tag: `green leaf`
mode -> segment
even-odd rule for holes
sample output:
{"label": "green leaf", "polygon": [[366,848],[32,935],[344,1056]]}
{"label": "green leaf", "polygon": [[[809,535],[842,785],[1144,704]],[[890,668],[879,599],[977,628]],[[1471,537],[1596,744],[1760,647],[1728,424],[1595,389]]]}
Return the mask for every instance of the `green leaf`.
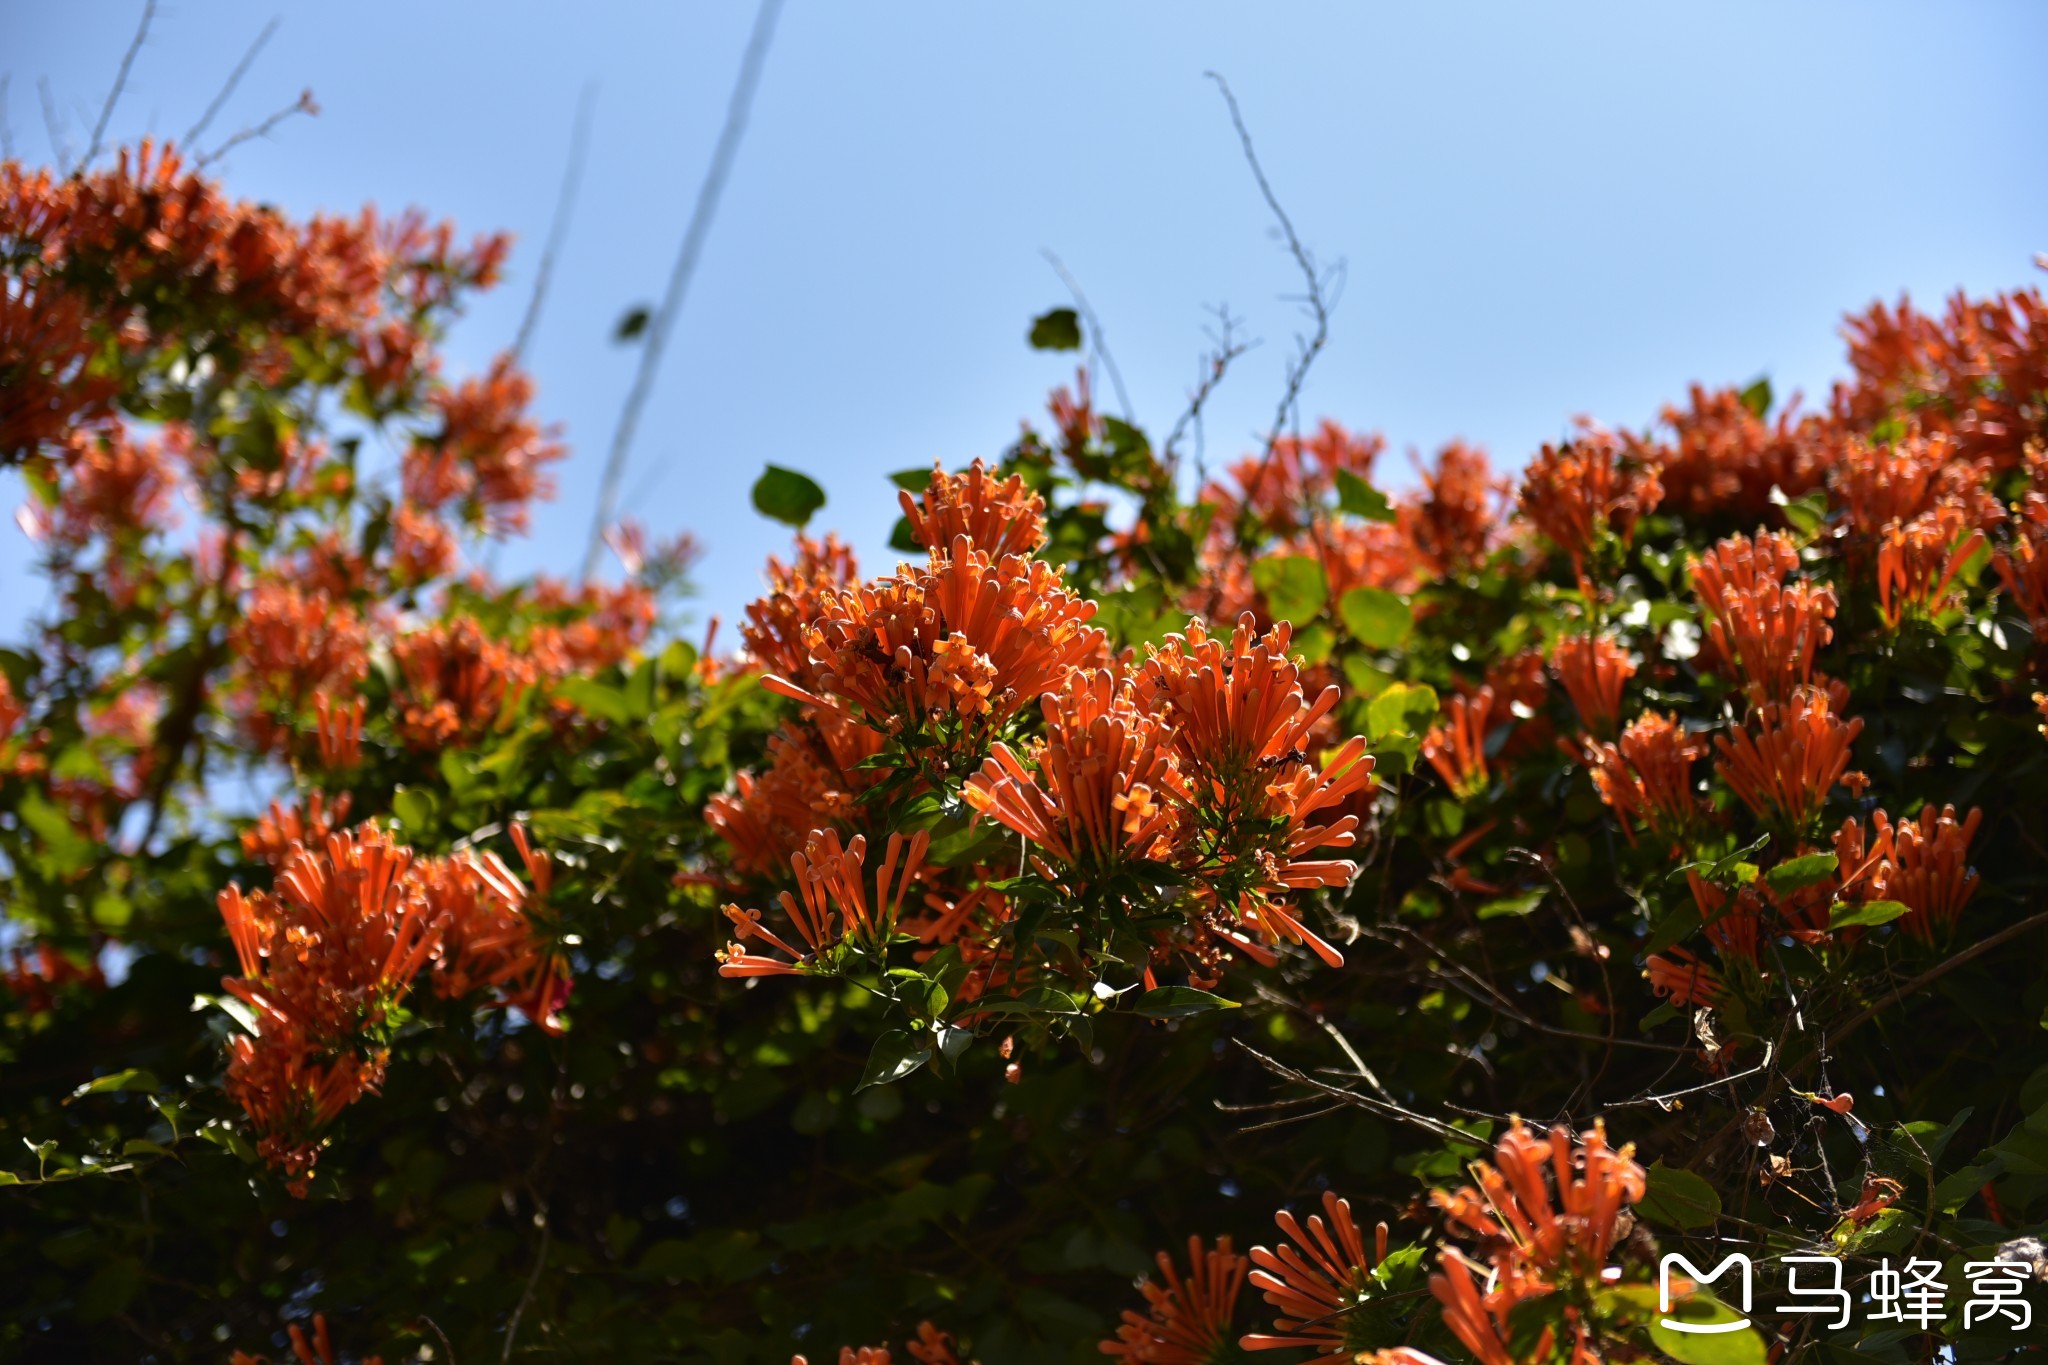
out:
{"label": "green leaf", "polygon": [[1039,350],[1069,351],[1078,350],[1083,342],[1077,311],[1070,307],[1057,307],[1035,318],[1029,333],[1029,345]]}
{"label": "green leaf", "polygon": [[1892,922],[1909,913],[1909,907],[1897,901],[1873,901],[1861,903],[1838,902],[1830,908],[1829,931],[1858,926],[1876,926]]}
{"label": "green leaf", "polygon": [[1282,556],[1259,560],[1253,565],[1252,574],[1255,584],[1264,597],[1273,616],[1299,626],[1307,624],[1322,611],[1328,596],[1327,582],[1321,565],[1316,559],[1306,556]]}
{"label": "green leaf", "polygon": [[1355,588],[1345,593],[1339,601],[1339,615],[1354,638],[1372,649],[1390,649],[1399,644],[1409,631],[1413,619],[1411,607],[1399,596],[1389,591],[1368,586]]}
{"label": "green leaf", "polygon": [[1395,521],[1396,514],[1385,494],[1351,471],[1340,469],[1336,473],[1339,506],[1342,511],[1368,521],[1384,523]]}
{"label": "green leaf", "polygon": [[1772,385],[1767,376],[1759,378],[1740,392],[1740,401],[1760,421],[1769,413],[1773,400]]}
{"label": "green leaf", "polygon": [[613,340],[621,344],[638,339],[646,330],[652,319],[652,310],[650,306],[641,304],[628,309],[615,326]]}
{"label": "green leaf", "polygon": [[752,488],[752,502],[758,512],[776,521],[801,529],[826,502],[826,495],[817,483],[802,473],[770,463]]}
{"label": "green leaf", "polygon": [[1158,1019],[1178,1018],[1223,1009],[1240,1008],[1238,1003],[1195,988],[1179,986],[1165,986],[1146,991],[1133,1007],[1133,1012],[1143,1017]]}
{"label": "green leaf", "polygon": [[929,486],[934,474],[933,468],[925,467],[913,467],[887,475],[889,480],[897,488],[918,495],[924,493]]}
{"label": "green leaf", "polygon": [[1718,1192],[1704,1179],[1686,1169],[1667,1167],[1660,1160],[1647,1170],[1646,1193],[1636,1206],[1639,1215],[1662,1226],[1686,1230],[1708,1226],[1715,1222],[1722,1210]]}
{"label": "green leaf", "polygon": [[1064,992],[1048,987],[1032,987],[1019,996],[976,1000],[962,1010],[963,1015],[1047,1014],[1069,1016],[1080,1012],[1075,1000]]}
{"label": "green leaf", "polygon": [[1434,724],[1440,710],[1440,702],[1433,689],[1425,685],[1394,683],[1373,698],[1368,707],[1368,729],[1373,739],[1389,735],[1422,733]]}
{"label": "green leaf", "polygon": [[1837,869],[1838,859],[1834,853],[1815,853],[1780,862],[1764,873],[1764,880],[1773,893],[1784,895],[1828,880]]}
{"label": "green leaf", "polygon": [[75,829],[70,820],[60,809],[34,790],[27,790],[21,795],[14,807],[19,819],[39,836],[54,871],[60,875],[67,875],[88,866],[94,855],[96,844]]}
{"label": "green leaf", "polygon": [[620,724],[629,723],[633,718],[634,711],[625,693],[619,689],[588,678],[568,678],[557,684],[555,692],[589,715]]}
{"label": "green leaf", "polygon": [[902,1030],[889,1030],[880,1035],[873,1047],[861,1080],[856,1087],[856,1092],[875,1085],[891,1084],[912,1073],[927,1063],[934,1053],[930,1034],[921,1033],[915,1037]]}
{"label": "green leaf", "polygon": [[925,549],[916,538],[910,521],[907,516],[899,516],[892,527],[888,543],[888,547],[901,553],[913,554]]}
{"label": "green leaf", "polygon": [[401,787],[392,797],[392,811],[409,836],[416,836],[434,827],[437,804],[434,794],[426,789]]}
{"label": "green leaf", "polygon": [[1830,514],[1827,495],[1824,490],[1815,490],[1795,500],[1778,500],[1779,510],[1792,529],[1802,536],[1811,537],[1824,527]]}
{"label": "green leaf", "polygon": [[69,1098],[76,1099],[89,1095],[127,1091],[154,1092],[161,1088],[158,1078],[151,1072],[145,1069],[129,1068],[103,1076],[77,1088]]}
{"label": "green leaf", "polygon": [[1709,1333],[1677,1331],[1663,1325],[1664,1317],[1687,1323],[1710,1324],[1732,1323],[1741,1320],[1741,1315],[1706,1294],[1696,1294],[1673,1305],[1670,1313],[1661,1313],[1651,1321],[1650,1334],[1658,1350],[1684,1365],[1766,1365],[1767,1355],[1762,1338],[1753,1328]]}
{"label": "green leaf", "polygon": [[1492,900],[1480,906],[1476,912],[1476,918],[1483,921],[1496,918],[1525,916],[1531,913],[1542,903],[1547,893],[1544,888],[1538,887],[1513,895]]}

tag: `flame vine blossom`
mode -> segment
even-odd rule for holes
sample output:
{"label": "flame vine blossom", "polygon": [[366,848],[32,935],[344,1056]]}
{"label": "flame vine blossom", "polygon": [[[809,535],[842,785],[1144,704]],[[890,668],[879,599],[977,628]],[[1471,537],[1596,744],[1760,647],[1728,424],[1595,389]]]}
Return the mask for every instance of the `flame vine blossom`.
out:
{"label": "flame vine blossom", "polygon": [[1159,1280],[1145,1279],[1137,1285],[1146,1305],[1145,1312],[1125,1310],[1115,1336],[1098,1344],[1101,1352],[1129,1365],[1213,1365],[1231,1358],[1231,1331],[1250,1265],[1249,1258],[1234,1251],[1230,1237],[1218,1238],[1213,1248],[1205,1248],[1200,1238],[1191,1236],[1187,1244],[1187,1270],[1184,1275],[1167,1252],[1158,1253]]}
{"label": "flame vine blossom", "polygon": [[[219,907],[243,973],[222,983],[249,1010],[250,1031],[230,1038],[227,1091],[248,1114],[259,1136],[259,1152],[303,1196],[330,1123],[350,1104],[380,1086],[388,1064],[389,1046],[416,976],[431,966],[439,995],[458,998],[489,989],[548,1030],[559,1027],[554,1013],[567,996],[567,977],[558,958],[542,944],[533,922],[534,895],[547,895],[552,864],[518,832],[514,837],[535,889],[530,893],[494,854],[423,860],[372,824],[320,836],[326,822],[316,805],[302,822],[286,818],[282,832],[257,832],[255,846],[278,849],[276,889],[246,893],[233,885],[220,892]],[[313,838],[276,846],[295,833]]]}

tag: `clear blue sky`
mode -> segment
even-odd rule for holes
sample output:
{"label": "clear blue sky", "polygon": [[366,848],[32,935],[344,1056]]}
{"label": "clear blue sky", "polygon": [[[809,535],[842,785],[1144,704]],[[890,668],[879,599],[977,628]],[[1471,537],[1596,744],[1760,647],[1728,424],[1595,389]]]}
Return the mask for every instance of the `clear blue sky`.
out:
{"label": "clear blue sky", "polygon": [[[1304,412],[1385,431],[1397,451],[1463,435],[1515,464],[1579,413],[1637,426],[1692,381],[1772,380],[1820,396],[1841,368],[1840,313],[1906,289],[1923,302],[2040,279],[2030,257],[2048,246],[2048,6],[2033,0],[1952,4],[857,4],[788,0],[736,170],[640,432],[627,507],[656,533],[691,528],[707,543],[703,608],[731,616],[786,533],[751,512],[747,490],[764,461],[808,470],[832,497],[821,522],[850,532],[875,568],[894,514],[884,472],[997,452],[1069,366],[1023,345],[1028,318],[1064,297],[1040,249],[1063,256],[1101,314],[1142,423],[1164,430],[1194,375],[1207,305],[1226,301],[1262,339],[1213,407],[1210,457],[1233,455],[1269,417],[1296,317],[1281,296],[1294,287],[1205,68],[1234,83],[1277,190],[1316,251],[1350,266],[1331,348],[1309,383]],[[545,416],[563,424],[575,452],[531,540],[506,550],[501,568],[573,570],[635,354],[608,341],[623,311],[659,295],[727,101],[751,5],[174,1],[162,8],[113,125],[119,136],[183,133],[266,20],[283,23],[217,128],[245,127],[310,85],[324,111],[230,155],[230,189],[299,211],[410,204],[521,238],[509,283],[475,310],[453,341],[456,364],[478,367],[513,335],[552,210],[579,89],[598,82],[594,144],[567,249],[531,359]],[[0,7],[0,56],[17,154],[48,156],[35,82],[46,76],[75,145],[84,145],[140,4],[75,0]],[[25,549],[10,526],[0,536],[0,625],[18,620]]]}

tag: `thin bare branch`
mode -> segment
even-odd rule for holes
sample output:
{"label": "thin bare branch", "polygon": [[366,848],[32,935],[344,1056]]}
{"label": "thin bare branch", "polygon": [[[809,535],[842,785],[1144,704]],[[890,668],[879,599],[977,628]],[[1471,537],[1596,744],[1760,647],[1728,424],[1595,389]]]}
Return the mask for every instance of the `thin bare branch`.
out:
{"label": "thin bare branch", "polygon": [[1322,1081],[1288,1066],[1235,1039],[1237,1046],[1273,1075],[1292,1084],[1297,1084],[1343,1103],[1363,1108],[1374,1114],[1408,1124],[1445,1139],[1466,1142],[1473,1141],[1472,1136],[1452,1126],[1389,1101],[1382,1100]]}
{"label": "thin bare branch", "polygon": [[783,0],[761,0],[722,128],[675,261],[663,302],[652,318],[642,348],[639,367],[627,398],[602,475],[596,507],[580,576],[586,583],[594,572],[606,530],[614,513],[620,481],[641,414],[649,396],[665,346],[682,305],[740,143]]}
{"label": "thin bare branch", "polygon": [[199,119],[185,135],[182,145],[188,148],[196,147],[198,140],[232,95],[262,49],[274,34],[281,21],[273,16],[251,44]]}
{"label": "thin bare branch", "polygon": [[1734,1082],[1769,1070],[1776,1052],[1775,1045],[1767,1040],[1763,1060],[1755,1066],[1741,1072],[1675,1091],[1618,1101],[1602,1106],[1603,1111],[1647,1105],[1666,1108],[1672,1100],[1730,1085]]}
{"label": "thin bare branch", "polygon": [[15,152],[11,126],[8,114],[9,95],[11,86],[11,73],[0,73],[0,160],[15,160]]}
{"label": "thin bare branch", "polygon": [[509,1362],[512,1357],[520,1322],[533,1296],[546,1263],[552,1232],[552,1222],[543,1203],[537,1209],[537,1218],[541,1226],[541,1235],[532,1270],[506,1326],[501,1362]]}
{"label": "thin bare branch", "polygon": [[511,351],[515,363],[523,356],[537,325],[556,261],[565,238],[577,196],[587,151],[591,114],[597,87],[594,80],[586,83],[580,95],[572,129],[570,149],[549,232],[538,266],[532,293]]}
{"label": "thin bare branch", "polygon": [[259,124],[237,132],[213,151],[200,157],[196,163],[197,168],[204,168],[218,161],[234,148],[253,139],[267,136],[275,127],[296,114],[317,115],[319,111],[310,89],[305,89],[294,103],[273,113]]}
{"label": "thin bare branch", "polygon": [[1215,82],[1225,101],[1246,160],[1266,204],[1280,226],[1287,248],[1302,274],[1307,292],[1298,297],[1314,327],[1307,337],[1297,336],[1297,354],[1288,367],[1283,393],[1264,444],[1262,461],[1245,493],[1247,503],[1254,498],[1272,461],[1277,444],[1288,426],[1310,368],[1327,343],[1329,320],[1343,276],[1343,264],[1340,260],[1327,271],[1319,268],[1269,183],[1232,90],[1222,75],[1212,70],[1204,73]]}
{"label": "thin bare branch", "polygon": [[107,97],[95,126],[81,167],[89,166],[99,153],[108,124],[124,89],[135,58],[145,41],[155,8],[155,0],[145,0],[141,17],[136,31],[120,63],[113,86]]}
{"label": "thin bare branch", "polygon": [[1076,279],[1058,255],[1048,248],[1042,248],[1041,253],[1058,275],[1072,296],[1088,331],[1091,348],[1101,359],[1116,392],[1125,422],[1135,422],[1134,412],[1118,368],[1108,347],[1102,325]]}
{"label": "thin bare branch", "polygon": [[1836,1043],[1867,1022],[1883,1009],[1914,994],[1927,985],[1978,957],[2035,928],[2048,923],[2048,911],[2043,911],[2016,923],[1970,946],[1910,980],[1851,1017],[1835,1031],[1834,1039]]}
{"label": "thin bare branch", "polygon": [[71,154],[68,139],[64,134],[61,114],[58,110],[47,77],[39,77],[37,81],[42,114],[53,155],[60,174],[69,175],[71,171]]}
{"label": "thin bare branch", "polygon": [[1201,439],[1201,418],[1206,403],[1225,378],[1230,365],[1252,347],[1237,335],[1237,321],[1230,313],[1227,305],[1218,305],[1213,310],[1218,322],[1214,329],[1205,329],[1213,344],[1212,349],[1201,357],[1197,385],[1190,393],[1188,403],[1174,424],[1162,448],[1162,457],[1170,471],[1177,473],[1179,456],[1176,446],[1191,425],[1196,429],[1199,463]]}

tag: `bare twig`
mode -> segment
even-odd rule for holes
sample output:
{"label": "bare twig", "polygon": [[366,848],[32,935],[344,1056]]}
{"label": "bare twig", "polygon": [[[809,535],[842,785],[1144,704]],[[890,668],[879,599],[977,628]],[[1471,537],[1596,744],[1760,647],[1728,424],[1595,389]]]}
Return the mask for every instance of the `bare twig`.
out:
{"label": "bare twig", "polygon": [[509,1362],[512,1356],[520,1321],[534,1294],[545,1265],[552,1232],[552,1222],[543,1203],[537,1210],[541,1226],[541,1236],[533,1267],[520,1298],[508,1320],[500,1362]]}
{"label": "bare twig", "polygon": [[319,111],[310,89],[305,89],[294,103],[275,112],[255,126],[237,132],[213,151],[200,157],[196,163],[197,168],[203,168],[217,162],[235,147],[253,139],[266,136],[278,125],[296,114],[316,115]]}
{"label": "bare twig", "polygon": [[256,37],[198,120],[186,134],[182,145],[188,148],[195,147],[199,138],[228,101],[257,56],[277,30],[281,19],[273,17]]}
{"label": "bare twig", "polygon": [[577,195],[587,150],[590,120],[596,89],[596,81],[586,82],[579,99],[573,125],[569,155],[557,199],[554,215],[538,266],[532,293],[511,351],[515,362],[523,355],[537,325],[556,261],[567,232]]}
{"label": "bare twig", "polygon": [[754,93],[771,43],[782,0],[761,0],[722,128],[671,273],[664,301],[652,318],[641,351],[640,364],[623,409],[605,465],[580,577],[587,582],[594,572],[605,532],[614,512],[619,485],[641,412],[648,398],[667,341],[683,303],[741,139]]}
{"label": "bare twig", "polygon": [[1162,448],[1162,457],[1170,471],[1177,472],[1178,464],[1177,444],[1189,426],[1194,426],[1197,436],[1198,465],[1201,457],[1201,420],[1204,407],[1224,378],[1231,363],[1250,349],[1251,343],[1239,338],[1236,332],[1237,323],[1225,305],[1218,305],[1212,310],[1218,320],[1215,329],[1204,329],[1214,344],[1213,349],[1202,356],[1197,386],[1190,392],[1188,404],[1177,419]]}
{"label": "bare twig", "polygon": [[1913,994],[1934,981],[1997,947],[2043,924],[2048,924],[2048,911],[2042,911],[1974,944],[1915,977],[1849,1018],[1833,1035],[1836,1043],[1868,1021],[1883,1009]]}
{"label": "bare twig", "polygon": [[11,84],[11,73],[0,73],[0,160],[15,160],[15,152],[11,126],[8,116],[8,100]]}
{"label": "bare twig", "polygon": [[1288,367],[1283,393],[1264,443],[1263,459],[1244,495],[1247,503],[1254,500],[1295,407],[1309,370],[1327,342],[1329,320],[1344,274],[1341,260],[1326,271],[1318,267],[1311,252],[1305,247],[1266,177],[1234,94],[1223,76],[1214,71],[1204,73],[1216,83],[1225,101],[1245,156],[1264,201],[1281,228],[1288,250],[1301,272],[1308,292],[1298,297],[1314,327],[1308,337],[1297,336],[1297,354]]}
{"label": "bare twig", "polygon": [[451,1364],[455,1364],[456,1356],[451,1343],[445,1332],[434,1319],[422,1313],[419,1320],[432,1329],[441,1342]]}
{"label": "bare twig", "polygon": [[1078,282],[1058,255],[1048,248],[1042,248],[1041,253],[1058,275],[1072,296],[1088,331],[1091,349],[1100,357],[1115,389],[1125,422],[1135,421],[1134,412],[1118,368],[1108,347],[1102,326]]}
{"label": "bare twig", "polygon": [[1615,1102],[1602,1106],[1604,1111],[1645,1105],[1655,1105],[1661,1108],[1667,1107],[1669,1101],[1724,1086],[1770,1069],[1776,1050],[1775,1045],[1766,1041],[1764,1059],[1755,1066],[1744,1071],[1679,1090],[1657,1095],[1649,1095]]}
{"label": "bare twig", "polygon": [[1473,1141],[1472,1135],[1442,1122],[1389,1101],[1382,1100],[1322,1081],[1288,1066],[1260,1052],[1239,1040],[1235,1040],[1237,1046],[1273,1075],[1287,1082],[1303,1086],[1335,1100],[1365,1109],[1369,1112],[1404,1123],[1448,1140],[1467,1142]]}
{"label": "bare twig", "polygon": [[114,83],[107,97],[95,126],[81,167],[89,166],[99,153],[108,124],[122,94],[134,60],[146,38],[155,7],[155,0],[145,0],[141,17],[135,34],[124,54],[118,69]]}
{"label": "bare twig", "polygon": [[53,155],[60,173],[68,176],[71,171],[71,157],[68,139],[64,136],[61,116],[56,106],[47,77],[39,77],[37,81],[42,114]]}

